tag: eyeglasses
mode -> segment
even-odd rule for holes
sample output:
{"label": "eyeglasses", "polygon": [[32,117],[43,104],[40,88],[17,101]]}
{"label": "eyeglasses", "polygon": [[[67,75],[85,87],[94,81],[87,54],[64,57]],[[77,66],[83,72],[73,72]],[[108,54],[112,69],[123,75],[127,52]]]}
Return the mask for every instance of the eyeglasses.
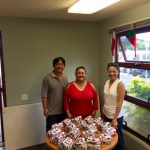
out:
{"label": "eyeglasses", "polygon": [[119,67],[118,64],[114,63],[108,63],[108,67],[115,66],[115,67]]}
{"label": "eyeglasses", "polygon": [[119,65],[116,63],[108,63],[107,68],[108,69],[110,68],[108,67],[113,67],[117,68],[120,73]]}

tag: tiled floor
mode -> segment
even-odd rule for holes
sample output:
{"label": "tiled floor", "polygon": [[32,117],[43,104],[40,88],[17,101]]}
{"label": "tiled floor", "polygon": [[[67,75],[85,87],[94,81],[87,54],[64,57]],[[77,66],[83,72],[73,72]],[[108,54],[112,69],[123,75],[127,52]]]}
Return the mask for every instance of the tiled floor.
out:
{"label": "tiled floor", "polygon": [[[17,149],[20,150],[51,150],[45,145],[47,144],[41,144],[34,146],[21,149]],[[0,146],[0,150],[5,150],[5,148],[1,147]]]}
{"label": "tiled floor", "polygon": [[[50,150],[47,146],[46,144],[40,144],[38,145],[26,148],[20,149],[18,150]],[[1,149],[0,148],[0,150],[1,150]],[[2,148],[2,150],[3,150],[3,149]]]}

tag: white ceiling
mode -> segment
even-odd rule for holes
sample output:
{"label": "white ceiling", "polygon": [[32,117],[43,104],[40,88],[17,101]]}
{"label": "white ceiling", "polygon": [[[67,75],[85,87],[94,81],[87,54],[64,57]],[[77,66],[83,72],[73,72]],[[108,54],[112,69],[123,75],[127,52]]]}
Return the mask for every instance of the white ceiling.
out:
{"label": "white ceiling", "polygon": [[98,21],[112,16],[122,12],[123,11],[129,11],[127,10],[141,5],[150,2],[150,0],[122,0],[119,2],[115,4],[100,11],[90,15],[73,14],[69,14],[67,13],[67,9],[78,0],[0,0],[0,16],[9,17],[17,17],[36,18],[56,19],[59,20],[71,20],[90,21]]}

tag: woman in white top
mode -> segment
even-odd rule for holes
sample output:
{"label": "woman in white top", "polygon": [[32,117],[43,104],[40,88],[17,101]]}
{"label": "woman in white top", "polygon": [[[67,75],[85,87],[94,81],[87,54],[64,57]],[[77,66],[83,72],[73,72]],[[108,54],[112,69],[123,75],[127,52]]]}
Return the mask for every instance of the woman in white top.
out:
{"label": "woman in white top", "polygon": [[109,121],[113,123],[111,124],[116,128],[118,135],[118,142],[116,148],[115,146],[115,150],[125,150],[125,148],[124,144],[122,131],[123,119],[122,106],[125,94],[125,88],[123,83],[119,78],[119,72],[120,74],[119,66],[115,63],[109,63],[107,67],[107,71],[109,78],[110,79],[106,81],[104,88],[104,108],[103,106],[104,119],[105,121]]}

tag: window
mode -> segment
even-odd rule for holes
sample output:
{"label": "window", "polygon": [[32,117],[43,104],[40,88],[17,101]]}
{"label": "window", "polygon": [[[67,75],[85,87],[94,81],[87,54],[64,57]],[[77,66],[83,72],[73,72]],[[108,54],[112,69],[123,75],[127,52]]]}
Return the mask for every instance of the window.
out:
{"label": "window", "polygon": [[146,109],[143,108],[129,102],[125,101],[124,104],[124,112],[125,116],[124,119],[127,123],[128,127],[134,130],[134,131],[138,131],[138,133],[145,137],[147,137],[149,132],[150,132],[150,120],[149,118],[150,110]]}
{"label": "window", "polygon": [[131,129],[139,134],[144,138],[150,143],[150,117],[148,117],[150,114],[150,27],[143,27],[145,28],[141,28],[135,29],[137,41],[136,56],[135,58],[135,55],[134,48],[131,43],[130,43],[126,37],[127,31],[117,33],[117,44],[116,55],[117,61],[120,67],[120,77],[123,82],[124,82],[127,93],[125,97],[125,104],[124,102],[123,107],[125,114],[125,121],[127,122],[127,126]]}

